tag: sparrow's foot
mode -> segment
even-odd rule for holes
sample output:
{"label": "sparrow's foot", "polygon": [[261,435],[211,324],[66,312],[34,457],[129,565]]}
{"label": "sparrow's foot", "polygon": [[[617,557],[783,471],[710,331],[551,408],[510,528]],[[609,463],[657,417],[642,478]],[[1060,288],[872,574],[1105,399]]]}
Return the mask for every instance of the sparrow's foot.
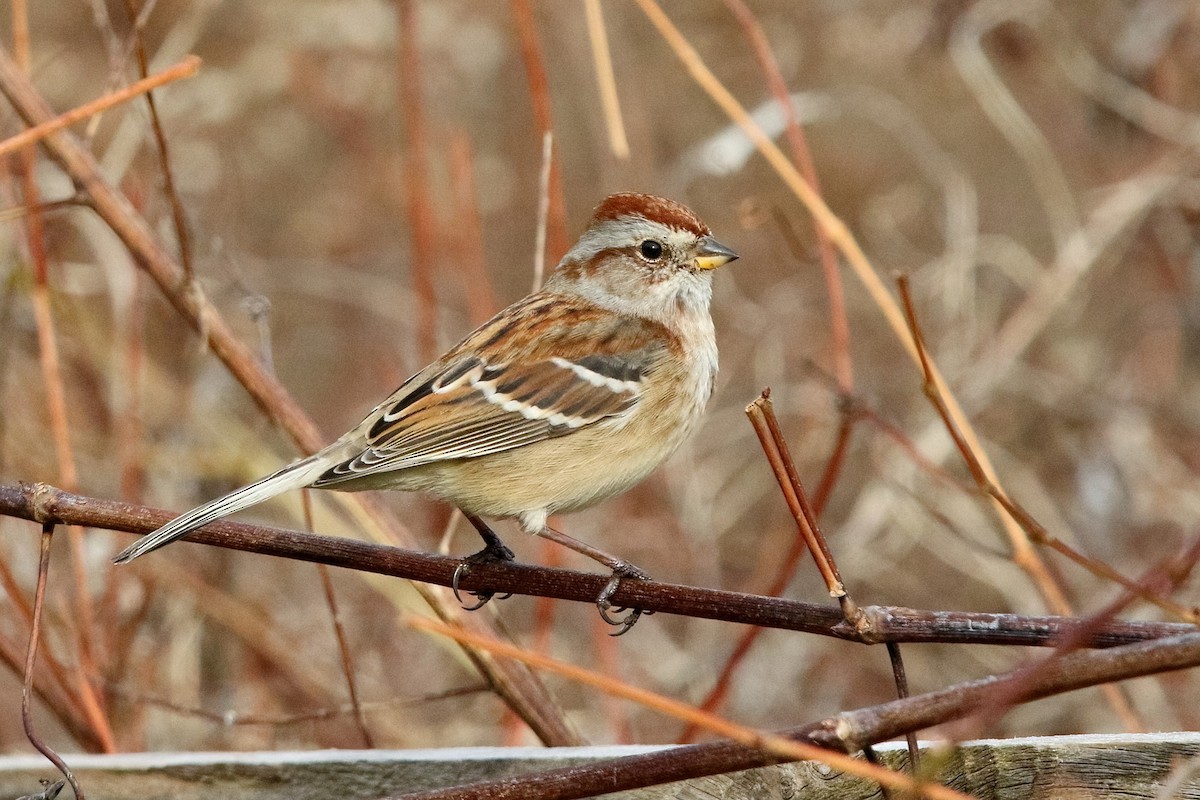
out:
{"label": "sparrow's foot", "polygon": [[[605,622],[620,629],[610,635],[615,637],[623,635],[633,627],[643,614],[653,614],[653,611],[645,612],[639,608],[613,607],[610,599],[617,590],[622,579],[651,580],[650,575],[636,566],[622,560],[617,560],[612,566],[613,573],[596,601],[597,610]],[[609,613],[610,608],[616,612],[615,616]]]}
{"label": "sparrow's foot", "polygon": [[[515,554],[497,538],[488,541],[484,549],[463,559],[453,574],[451,587],[456,598],[465,611],[477,610],[487,604],[495,594],[491,592],[480,592],[467,590],[467,594],[477,598],[478,602],[468,606],[463,600],[460,594],[459,585],[461,577],[470,571],[471,566],[480,564],[501,563],[515,560]],[[512,593],[506,593],[499,598],[507,599]]]}

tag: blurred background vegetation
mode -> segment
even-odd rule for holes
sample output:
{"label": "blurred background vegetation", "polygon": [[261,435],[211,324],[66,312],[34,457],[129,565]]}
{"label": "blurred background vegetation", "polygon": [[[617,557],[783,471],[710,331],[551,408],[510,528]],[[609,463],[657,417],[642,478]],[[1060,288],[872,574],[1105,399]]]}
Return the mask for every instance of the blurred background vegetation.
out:
{"label": "blurred background vegetation", "polygon": [[[1047,614],[1039,592],[1016,565],[992,507],[962,489],[970,480],[921,389],[921,376],[858,282],[845,272],[854,384],[849,398],[837,391],[829,300],[812,223],[803,207],[696,84],[633,1],[601,3],[629,156],[613,155],[582,1],[530,3],[547,90],[531,92],[520,2],[232,2],[159,0],[142,31],[153,72],[195,52],[205,61],[199,75],[156,92],[200,286],[332,438],[487,314],[527,293],[532,282],[543,144],[533,101],[548,100],[568,241],[607,192],[639,189],[687,202],[742,259],[717,275],[714,313],[723,360],[719,385],[704,426],[686,447],[636,490],[565,521],[566,530],[673,582],[764,592],[796,533],[742,408],[769,385],[804,481],[818,485],[846,413],[856,420],[822,523],[849,589],[860,603]],[[826,201],[851,229],[882,279],[909,274],[931,352],[974,423],[1007,489],[1056,535],[1134,578],[1177,552],[1200,525],[1200,302],[1195,291],[1200,213],[1200,7],[1187,0],[1044,2],[749,0],[795,102]],[[181,544],[122,570],[107,563],[128,536],[88,531],[84,566],[94,619],[78,619],[64,541],[56,546],[47,647],[69,665],[87,650],[120,749],[219,749],[359,746],[324,595],[313,566]],[[45,216],[51,296],[80,492],[182,510],[276,468],[296,454],[87,209],[66,207]],[[478,745],[533,741],[451,648],[396,626],[396,609],[417,605],[411,591],[333,573],[368,725],[379,747]],[[727,624],[655,615],[615,642],[590,607],[517,598],[493,605],[517,641],[695,703],[709,692],[741,630]],[[884,650],[775,631],[765,633],[736,671],[724,713],[751,726],[790,726],[895,696]],[[19,216],[0,226],[0,481],[62,481],[49,424],[31,293],[30,247]],[[57,110],[67,110],[134,79],[126,6],[99,1],[30,5],[31,78]],[[145,103],[138,100],[74,129],[161,235],[176,242]],[[663,6],[720,80],[777,137],[782,120],[745,30],[724,3],[671,1]],[[547,678],[555,694],[590,741],[673,742],[679,724]],[[1129,725],[1095,689],[1017,709],[992,734],[1118,731]],[[994,647],[904,647],[914,692],[1013,666],[1028,654]],[[1137,680],[1124,688],[1147,729],[1200,728],[1196,674]],[[0,555],[15,581],[0,603],[12,609],[14,587],[30,596],[38,548],[30,523],[0,518]],[[439,547],[450,512],[417,495],[384,498],[430,550]],[[1096,611],[1119,594],[1117,588],[1047,554],[1078,612]],[[19,673],[0,672],[0,748],[22,750]],[[499,530],[522,560],[592,569],[572,555],[547,550],[506,522]],[[71,197],[71,183],[44,157],[36,172],[45,201]],[[802,563],[785,595],[828,602],[812,563]],[[318,497],[317,531],[354,537],[354,520]],[[300,527],[298,495],[242,517]],[[26,634],[18,614],[1,613],[0,635],[20,652]],[[448,552],[474,552],[475,533],[458,525]],[[16,158],[1,203],[22,204]],[[1176,598],[1198,605],[1195,579]],[[549,261],[562,253],[552,217]],[[412,204],[415,162],[426,174]],[[6,107],[4,135],[20,129]]]}

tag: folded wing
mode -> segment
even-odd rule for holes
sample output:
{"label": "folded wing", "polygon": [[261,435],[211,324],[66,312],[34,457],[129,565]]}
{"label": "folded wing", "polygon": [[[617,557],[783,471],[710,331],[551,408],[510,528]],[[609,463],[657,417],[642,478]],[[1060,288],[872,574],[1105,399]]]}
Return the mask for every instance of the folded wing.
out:
{"label": "folded wing", "polygon": [[661,347],[645,346],[633,351],[568,357],[558,355],[506,364],[490,364],[477,354],[450,361],[434,375],[421,374],[389,404],[382,405],[365,423],[367,448],[330,469],[311,484],[315,487],[327,487],[382,472],[397,470],[442,460],[480,457],[571,433],[598,422],[626,415],[640,400],[643,380],[661,356]]}

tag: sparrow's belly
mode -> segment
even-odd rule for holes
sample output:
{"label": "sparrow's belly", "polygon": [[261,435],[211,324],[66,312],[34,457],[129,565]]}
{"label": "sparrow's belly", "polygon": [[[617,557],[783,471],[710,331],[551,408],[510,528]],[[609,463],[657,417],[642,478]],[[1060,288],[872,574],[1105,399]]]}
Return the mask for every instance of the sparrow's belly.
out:
{"label": "sparrow's belly", "polygon": [[713,346],[699,363],[678,365],[676,374],[660,374],[653,390],[644,395],[629,416],[602,421],[568,434],[477,458],[439,461],[372,476],[336,487],[342,489],[395,489],[427,492],[450,502],[469,513],[481,516],[520,518],[526,528],[538,529],[547,514],[580,510],[622,492],[643,479],[685,440],[697,423],[709,398],[716,370],[716,354]]}
{"label": "sparrow's belly", "polygon": [[388,486],[369,487],[425,491],[453,503],[464,511],[481,516],[521,518],[526,527],[538,527],[537,520],[548,514],[580,510],[620,493],[642,480],[680,445],[698,420],[702,405],[693,408],[677,409],[675,414],[640,413],[623,425],[600,423],[561,437],[478,458],[431,463],[378,477],[391,479]]}
{"label": "sparrow's belly", "polygon": [[407,483],[413,488],[429,492],[450,501],[467,512],[483,516],[506,517],[523,517],[543,511],[548,514],[582,509],[622,492],[644,478],[679,444],[674,437],[659,441],[654,447],[624,447],[623,437],[607,435],[598,424],[588,430],[480,458],[427,465],[404,471]]}

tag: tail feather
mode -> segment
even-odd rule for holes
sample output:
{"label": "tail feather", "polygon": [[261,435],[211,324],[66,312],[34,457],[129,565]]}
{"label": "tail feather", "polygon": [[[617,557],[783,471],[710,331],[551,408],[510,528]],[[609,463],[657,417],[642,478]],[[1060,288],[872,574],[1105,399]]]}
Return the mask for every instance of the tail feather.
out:
{"label": "tail feather", "polygon": [[217,519],[260,503],[287,491],[307,486],[329,467],[319,454],[293,463],[266,477],[189,511],[141,539],[114,557],[114,563],[122,564],[166,545]]}

